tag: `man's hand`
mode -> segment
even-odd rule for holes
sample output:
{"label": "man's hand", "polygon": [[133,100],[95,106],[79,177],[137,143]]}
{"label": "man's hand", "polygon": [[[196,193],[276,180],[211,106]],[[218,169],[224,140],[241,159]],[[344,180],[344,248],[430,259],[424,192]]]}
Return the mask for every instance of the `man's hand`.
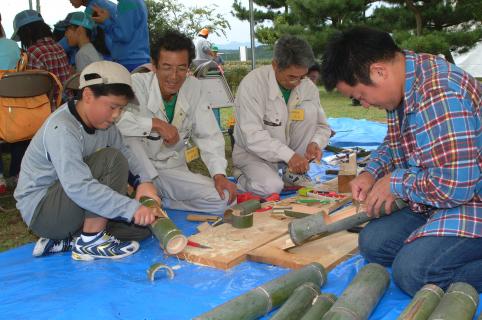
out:
{"label": "man's hand", "polygon": [[172,145],[176,144],[179,140],[180,139],[178,131],[176,127],[168,123],[157,118],[152,118],[152,130],[157,131],[167,145]]}
{"label": "man's hand", "polygon": [[390,180],[391,174],[387,174],[382,178],[376,181],[368,195],[365,202],[366,207],[368,216],[372,216],[379,217],[382,205],[384,205],[385,213],[390,215],[392,206],[396,198],[390,191]]}
{"label": "man's hand", "polygon": [[352,194],[353,199],[359,201],[365,201],[370,191],[375,183],[375,179],[374,178],[371,174],[367,172],[363,172],[350,182],[350,183]]}
{"label": "man's hand", "polygon": [[138,200],[143,196],[145,196],[151,198],[161,205],[161,200],[158,195],[157,190],[153,183],[149,182],[146,182],[139,184],[136,191],[136,200]]}
{"label": "man's hand", "polygon": [[307,172],[309,168],[309,164],[307,159],[299,154],[295,153],[289,161],[288,164],[288,168],[291,172],[299,174],[302,174]]}
{"label": "man's hand", "polygon": [[224,175],[220,174],[218,174],[214,176],[214,178],[215,188],[219,194],[222,200],[223,199],[224,201],[225,197],[224,190],[227,190],[229,193],[229,199],[228,203],[231,204],[235,200],[236,196],[236,185],[227,179]]}
{"label": "man's hand", "polygon": [[99,24],[101,24],[110,17],[109,11],[97,5],[93,5],[93,7],[92,7],[94,14],[93,12],[92,19],[93,21]]}
{"label": "man's hand", "polygon": [[314,161],[319,162],[321,161],[322,153],[321,149],[319,146],[316,142],[312,142],[308,144],[308,145],[305,152],[305,158],[309,160],[307,161],[316,160]]}

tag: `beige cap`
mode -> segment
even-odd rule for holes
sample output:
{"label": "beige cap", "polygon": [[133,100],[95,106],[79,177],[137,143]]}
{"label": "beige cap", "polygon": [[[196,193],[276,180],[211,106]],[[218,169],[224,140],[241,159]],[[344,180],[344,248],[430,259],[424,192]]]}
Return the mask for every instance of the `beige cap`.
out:
{"label": "beige cap", "polygon": [[[132,86],[131,80],[131,76],[128,70],[123,66],[117,63],[109,61],[97,61],[99,62],[94,62],[85,67],[81,73],[79,81],[79,90],[87,86],[98,84],[124,84]],[[90,74],[101,76],[99,77],[90,79]],[[85,79],[85,75],[87,75],[87,79]]]}

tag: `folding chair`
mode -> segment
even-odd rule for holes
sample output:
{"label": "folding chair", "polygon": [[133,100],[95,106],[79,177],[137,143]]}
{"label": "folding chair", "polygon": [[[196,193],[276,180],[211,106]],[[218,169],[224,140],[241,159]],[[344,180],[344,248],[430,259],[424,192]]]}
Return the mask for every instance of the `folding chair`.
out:
{"label": "folding chair", "polygon": [[[23,122],[11,122],[13,118],[9,120],[8,118],[1,120],[7,127],[2,128],[2,130],[9,130],[10,127],[15,133],[15,126],[18,125],[17,129],[27,127],[31,129],[24,132],[26,136],[20,140],[25,140],[32,136],[51,112],[57,106],[60,101],[59,96],[53,104],[55,90],[57,85],[61,91],[62,87],[55,76],[46,71],[34,70],[36,71],[12,72],[5,72],[0,80],[0,97],[5,98],[28,98],[46,95],[50,102],[50,108],[44,108],[39,111],[33,112],[34,109],[25,108],[18,108],[19,105],[12,105],[12,109],[15,106],[15,110],[23,110],[30,113],[25,119],[29,119],[27,123]],[[39,101],[35,99],[36,103]],[[6,121],[9,123],[4,123]]]}

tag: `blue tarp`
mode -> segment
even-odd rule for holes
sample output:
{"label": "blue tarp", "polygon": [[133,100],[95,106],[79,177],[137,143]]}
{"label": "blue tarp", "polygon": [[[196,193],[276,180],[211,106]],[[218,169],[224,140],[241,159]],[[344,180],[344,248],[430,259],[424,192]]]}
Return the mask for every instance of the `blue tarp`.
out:
{"label": "blue tarp", "polygon": [[[0,318],[7,319],[189,319],[268,281],[287,273],[288,269],[252,262],[245,262],[227,271],[193,265],[175,258],[164,256],[155,239],[151,238],[142,242],[140,251],[132,256],[118,261],[98,260],[91,262],[81,262],[72,260],[69,253],[58,254],[35,259],[31,256],[33,243],[0,254]],[[357,255],[337,266],[329,273],[328,282],[321,290],[339,295],[349,283],[357,272],[365,263],[361,256]],[[411,299],[398,289],[392,281],[389,289],[380,302],[370,319],[395,319]],[[383,126],[372,122],[365,122],[348,119],[338,120],[329,120],[336,130],[348,127],[353,141],[349,141],[348,137],[342,137],[341,141],[348,145],[361,141],[371,143],[366,130],[385,133]],[[153,283],[147,280],[146,271],[150,264],[161,262],[176,268],[174,279],[170,280],[161,272]],[[188,235],[194,233],[197,223],[185,221],[187,212],[168,210],[172,220]],[[380,136],[372,136],[372,141],[380,142]]]}

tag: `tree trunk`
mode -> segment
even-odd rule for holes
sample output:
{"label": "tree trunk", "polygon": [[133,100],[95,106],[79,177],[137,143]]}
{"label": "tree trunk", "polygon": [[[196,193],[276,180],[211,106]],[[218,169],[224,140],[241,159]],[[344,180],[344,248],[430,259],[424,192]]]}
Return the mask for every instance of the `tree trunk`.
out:
{"label": "tree trunk", "polygon": [[416,36],[420,36],[422,33],[422,17],[420,12],[411,0],[406,0],[405,2],[407,5],[408,9],[414,13],[416,21]]}

